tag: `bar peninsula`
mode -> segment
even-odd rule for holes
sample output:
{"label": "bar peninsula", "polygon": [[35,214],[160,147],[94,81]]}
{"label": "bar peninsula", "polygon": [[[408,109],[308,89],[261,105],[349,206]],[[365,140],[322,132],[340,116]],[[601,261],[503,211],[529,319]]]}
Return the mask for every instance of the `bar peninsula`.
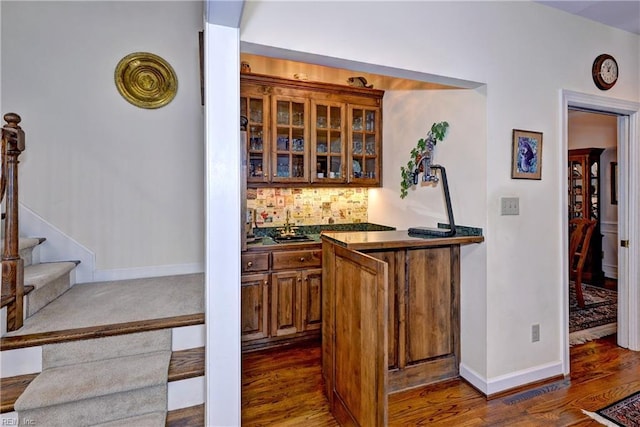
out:
{"label": "bar peninsula", "polygon": [[459,376],[460,357],[460,245],[484,242],[480,229],[458,226],[454,237],[411,236],[407,231],[322,232],[322,360],[325,389],[333,415],[341,425],[388,426],[387,394]]}

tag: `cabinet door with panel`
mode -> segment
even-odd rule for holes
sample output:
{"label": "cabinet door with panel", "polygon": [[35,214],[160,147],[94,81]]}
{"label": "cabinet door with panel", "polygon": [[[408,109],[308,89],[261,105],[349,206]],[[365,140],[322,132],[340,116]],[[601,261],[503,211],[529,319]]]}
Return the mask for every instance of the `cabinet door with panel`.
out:
{"label": "cabinet door with panel", "polygon": [[322,306],[321,302],[322,294],[322,268],[306,270],[302,272],[302,286],[301,305],[302,329],[305,331],[321,329],[322,319]]}
{"label": "cabinet door with panel", "polygon": [[271,293],[271,336],[280,336],[294,334],[301,331],[301,312],[300,308],[301,302],[302,276],[299,271],[285,271],[281,272],[274,272],[271,276],[272,280]]}
{"label": "cabinet door with panel", "polygon": [[311,109],[312,136],[311,145],[312,149],[311,164],[311,181],[321,183],[345,183],[347,179],[347,170],[345,162],[346,154],[345,122],[346,116],[346,107],[344,103],[325,101],[311,100]]}
{"label": "cabinet door with panel", "polygon": [[269,337],[269,277],[268,273],[251,274],[243,275],[241,279],[241,341],[247,341],[265,338]]}
{"label": "cabinet door with panel", "polygon": [[367,106],[349,105],[348,113],[349,135],[350,142],[348,151],[349,183],[357,183],[361,185],[379,185],[381,181],[381,111],[379,107]]}
{"label": "cabinet door with panel", "polygon": [[308,109],[308,100],[304,97],[278,95],[272,97],[272,123],[271,128],[275,130],[271,140],[272,166],[272,173],[271,182],[298,183],[304,183],[310,181],[309,162],[309,154]]}
{"label": "cabinet door with panel", "polygon": [[244,84],[242,88],[240,102],[240,114],[248,119],[247,128],[247,183],[264,183],[269,182],[270,164],[270,146],[269,142],[270,134],[270,128],[268,124],[268,120],[270,116],[270,104],[269,104],[271,88],[267,86],[255,84]]}

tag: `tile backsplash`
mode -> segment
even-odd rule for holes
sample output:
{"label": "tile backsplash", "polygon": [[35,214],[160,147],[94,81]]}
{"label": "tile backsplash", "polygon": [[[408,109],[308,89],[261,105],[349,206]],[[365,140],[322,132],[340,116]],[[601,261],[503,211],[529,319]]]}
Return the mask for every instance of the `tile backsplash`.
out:
{"label": "tile backsplash", "polygon": [[289,222],[299,225],[341,224],[350,223],[363,223],[368,221],[368,190],[363,188],[254,188],[247,190],[247,208],[256,210],[256,222],[258,226],[279,226],[285,224],[287,211],[291,212]]}

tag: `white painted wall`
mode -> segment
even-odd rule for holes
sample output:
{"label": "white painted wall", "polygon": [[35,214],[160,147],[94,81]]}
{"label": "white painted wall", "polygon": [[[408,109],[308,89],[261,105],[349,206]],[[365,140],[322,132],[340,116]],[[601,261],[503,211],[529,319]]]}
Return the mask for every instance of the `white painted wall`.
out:
{"label": "white painted wall", "polygon": [[[532,2],[368,2],[365,16],[361,2],[286,2],[247,2],[241,28],[241,40],[293,59],[297,52],[326,57],[337,58],[486,83],[486,133],[481,139],[486,146],[484,183],[484,201],[459,216],[479,224],[486,224],[484,248],[464,255],[475,260],[486,256],[486,264],[470,277],[464,272],[462,288],[469,290],[471,278],[484,295],[478,302],[486,307],[473,310],[472,318],[485,316],[486,332],[465,349],[467,366],[491,392],[560,373],[563,347],[562,314],[562,219],[566,209],[561,203],[562,173],[565,167],[561,150],[560,95],[562,89],[601,94],[591,81],[591,63],[598,54],[607,52],[615,56],[625,77],[604,95],[636,102],[640,99],[640,37],[573,16]],[[511,179],[511,137],[513,128],[544,132],[543,167],[541,181]],[[504,196],[519,196],[521,216],[500,216],[499,199]],[[541,325],[541,342],[530,343],[531,327],[535,322]],[[387,216],[376,216],[383,222],[401,223],[397,210]],[[471,189],[455,193],[458,200],[474,199],[476,195]],[[478,141],[460,141],[456,149],[465,152]],[[446,165],[453,169],[463,169],[466,162],[459,160]],[[386,120],[385,110],[385,137],[395,131]],[[411,135],[404,144],[414,144],[416,136]],[[390,173],[385,159],[385,176]],[[426,125],[438,119],[434,116]]]}
{"label": "white painted wall", "polygon": [[[198,47],[198,31],[202,29],[202,3],[197,1],[169,1],[147,2],[92,1],[88,2],[2,2],[2,112],[15,111],[21,115],[27,136],[27,149],[21,157],[20,183],[21,203],[95,254],[96,268],[102,271],[102,278],[121,278],[122,274],[150,272],[153,268],[170,265],[173,272],[181,272],[179,265],[186,265],[188,271],[204,263],[203,109],[200,99]],[[135,51],[148,51],[161,56],[173,66],[179,80],[176,98],[165,107],[155,110],[141,109],[130,104],[119,95],[114,82],[114,69],[121,58]]]}

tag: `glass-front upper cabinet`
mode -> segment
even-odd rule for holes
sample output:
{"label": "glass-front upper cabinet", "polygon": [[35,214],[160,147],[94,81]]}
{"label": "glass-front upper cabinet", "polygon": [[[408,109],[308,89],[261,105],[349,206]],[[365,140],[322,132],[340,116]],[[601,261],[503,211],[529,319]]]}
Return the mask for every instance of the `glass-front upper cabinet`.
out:
{"label": "glass-front upper cabinet", "polygon": [[349,163],[350,171],[349,181],[370,185],[375,184],[380,182],[381,163],[381,154],[380,150],[381,146],[381,112],[379,108],[375,107],[362,107],[349,105],[349,111],[348,118],[350,125],[350,139],[349,156],[351,160]]}
{"label": "glass-front upper cabinet", "polygon": [[267,120],[269,116],[269,111],[268,96],[260,94],[256,88],[249,87],[241,94],[240,103],[240,108],[241,116],[247,117],[247,182],[268,182],[270,169],[269,161],[268,132]]}
{"label": "glass-front upper cabinet", "polygon": [[247,117],[247,183],[249,187],[300,187],[305,185],[324,186],[355,186],[372,187],[381,185],[382,105],[384,91],[370,88],[352,87],[320,82],[300,81],[244,72],[240,77],[241,115]]}
{"label": "glass-front upper cabinet", "polygon": [[346,147],[344,133],[344,128],[346,111],[345,104],[325,101],[318,101],[312,100],[311,105],[312,114],[311,121],[314,125],[312,135],[311,182],[344,183],[347,179],[347,171],[345,167]]}
{"label": "glass-front upper cabinet", "polygon": [[275,131],[272,140],[272,182],[309,182],[309,177],[308,110],[308,103],[306,99],[286,96],[273,96],[272,108],[274,112],[272,116],[272,127]]}
{"label": "glass-front upper cabinet", "polygon": [[580,218],[585,218],[593,220],[599,220],[600,214],[600,195],[601,191],[600,180],[600,156],[603,150],[599,148],[589,148],[587,149],[581,149],[569,150],[568,161],[568,207],[569,219]]}

